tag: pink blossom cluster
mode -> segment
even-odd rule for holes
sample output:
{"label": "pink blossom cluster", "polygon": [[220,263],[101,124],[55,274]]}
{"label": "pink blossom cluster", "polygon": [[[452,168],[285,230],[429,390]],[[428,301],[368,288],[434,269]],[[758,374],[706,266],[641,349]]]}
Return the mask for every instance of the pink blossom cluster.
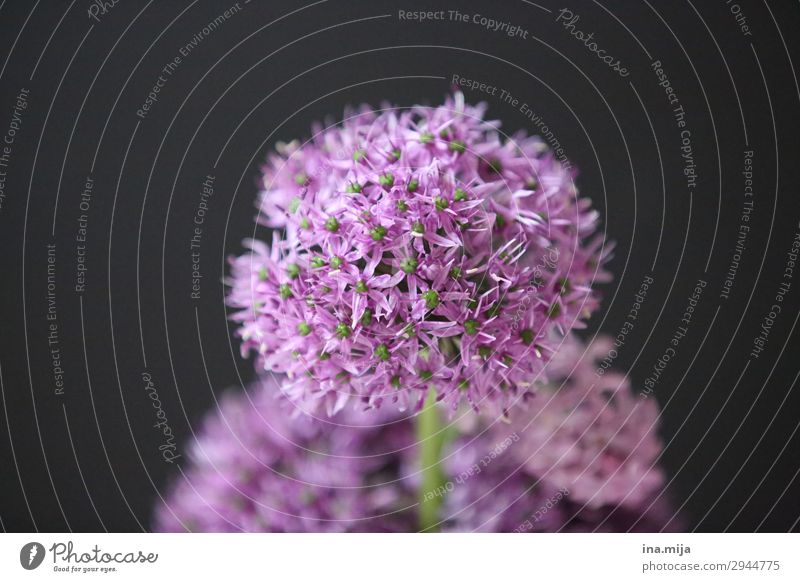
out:
{"label": "pink blossom cluster", "polygon": [[527,410],[513,412],[511,425],[526,444],[516,449],[518,459],[529,473],[544,476],[553,486],[569,488],[572,497],[593,508],[609,505],[627,504],[638,506],[664,485],[664,475],[658,464],[662,448],[658,433],[660,413],[655,399],[642,397],[633,391],[627,376],[612,370],[599,377],[595,373],[597,365],[614,345],[608,337],[602,337],[587,346],[570,337],[551,363],[553,382],[542,388]]}
{"label": "pink blossom cluster", "polygon": [[487,404],[503,413],[530,395],[564,334],[583,325],[599,303],[591,284],[607,277],[601,266],[609,253],[597,231],[597,214],[586,199],[578,197],[572,170],[566,169],[537,137],[502,135],[498,122],[484,120],[485,105],[468,106],[458,92],[439,107],[349,111],[340,125],[316,128],[309,142],[281,145],[264,168],[259,221],[274,230],[271,244],[249,241],[250,252],[233,260],[229,304],[234,307],[244,354],[257,353],[261,368],[288,376],[282,390],[305,409],[321,407],[331,416],[351,402],[358,408],[377,408],[389,401],[395,409],[419,408],[431,389],[453,411],[464,401],[477,410]]}

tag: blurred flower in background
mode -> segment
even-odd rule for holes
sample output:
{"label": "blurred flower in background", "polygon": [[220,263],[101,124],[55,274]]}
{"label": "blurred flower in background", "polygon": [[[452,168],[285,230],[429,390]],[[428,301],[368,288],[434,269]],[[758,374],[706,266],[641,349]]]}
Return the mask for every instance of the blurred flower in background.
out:
{"label": "blurred flower in background", "polygon": [[468,474],[470,468],[487,467],[470,486],[446,499],[446,512],[455,515],[456,531],[676,531],[683,521],[671,512],[668,500],[663,494],[664,474],[657,464],[662,447],[658,434],[659,412],[654,399],[642,399],[634,393],[626,377],[615,373],[595,376],[596,365],[612,345],[610,339],[602,337],[587,346],[575,337],[567,337],[549,365],[552,382],[543,386],[525,407],[514,411],[510,423],[494,421],[480,436],[486,442],[478,446],[471,444],[468,436],[461,436],[467,458],[451,469],[451,473]]}
{"label": "blurred flower in background", "polygon": [[[366,424],[362,414],[343,412],[334,422],[296,414],[273,380],[266,379],[245,393],[227,393],[221,400],[217,411],[208,417],[190,450],[191,464],[177,481],[170,495],[157,511],[155,528],[159,531],[269,531],[273,532],[408,531],[414,527],[414,513],[401,511],[414,503],[413,492],[406,492],[396,481],[399,465],[393,453],[405,446],[413,446],[413,431],[408,432],[408,423]],[[380,423],[382,419],[371,416],[371,423]]]}

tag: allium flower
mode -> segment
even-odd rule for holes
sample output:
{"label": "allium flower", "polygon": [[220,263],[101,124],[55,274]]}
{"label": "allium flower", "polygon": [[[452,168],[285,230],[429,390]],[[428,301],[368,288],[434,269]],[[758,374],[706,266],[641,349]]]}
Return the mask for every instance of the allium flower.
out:
{"label": "allium flower", "polygon": [[516,457],[529,473],[542,476],[555,486],[570,489],[571,498],[594,508],[609,505],[627,504],[637,507],[663,487],[665,477],[656,463],[662,448],[657,434],[659,413],[655,400],[641,398],[632,392],[628,377],[611,371],[599,377],[594,373],[598,363],[613,345],[607,337],[586,346],[570,337],[551,363],[552,372],[560,381],[541,389],[526,411],[512,414],[511,429],[520,435],[526,445],[515,448]]}
{"label": "allium flower", "polygon": [[317,127],[310,142],[281,145],[264,170],[259,221],[280,231],[270,245],[249,241],[251,252],[233,261],[229,303],[238,310],[232,318],[241,324],[242,353],[256,352],[264,369],[288,375],[285,392],[305,407],[323,405],[332,416],[354,397],[357,406],[374,409],[389,401],[397,408],[420,407],[430,389],[453,410],[464,400],[477,409],[486,401],[503,411],[528,394],[563,334],[576,327],[597,307],[597,296],[589,284],[606,276],[600,269],[608,251],[596,234],[597,216],[586,199],[578,199],[571,171],[559,163],[538,138],[518,134],[507,140],[498,133],[499,123],[483,120],[485,106],[467,106],[458,92],[441,107],[350,111],[341,126]]}
{"label": "allium flower", "polygon": [[476,473],[461,483],[452,480],[452,489],[445,497],[441,512],[444,531],[463,532],[624,532],[628,531],[643,532],[676,531],[680,526],[680,520],[675,520],[668,501],[664,498],[657,498],[658,491],[651,489],[633,502],[629,500],[621,504],[609,503],[587,506],[574,486],[582,481],[583,477],[577,475],[572,487],[559,486],[547,478],[531,474],[517,460],[518,454],[531,444],[530,439],[519,440],[504,453],[494,458],[486,454],[496,450],[498,441],[483,436],[476,438],[464,437],[450,446],[457,452],[447,463],[449,474],[457,476]]}

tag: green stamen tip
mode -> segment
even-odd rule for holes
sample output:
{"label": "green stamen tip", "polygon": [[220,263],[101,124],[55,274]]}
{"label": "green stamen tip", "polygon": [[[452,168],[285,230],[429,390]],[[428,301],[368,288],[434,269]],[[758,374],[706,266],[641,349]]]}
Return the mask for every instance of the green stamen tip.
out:
{"label": "green stamen tip", "polygon": [[395,148],[392,152],[391,154],[392,156],[395,160],[399,160],[402,154],[401,150],[399,148]]}
{"label": "green stamen tip", "polygon": [[346,323],[339,323],[336,327],[336,333],[340,339],[348,338],[351,334],[351,330]]}
{"label": "green stamen tip", "polygon": [[387,232],[386,228],[380,225],[373,228],[370,232],[371,238],[375,241],[380,241],[383,239]]}
{"label": "green stamen tip", "polygon": [[362,158],[366,156],[366,151],[362,149],[357,149],[353,154],[353,159],[355,162],[359,162]]}
{"label": "green stamen tip", "polygon": [[366,283],[362,280],[360,280],[356,283],[355,288],[356,292],[361,293],[366,293],[368,290]]}
{"label": "green stamen tip", "polygon": [[297,211],[301,203],[301,199],[298,197],[294,197],[290,202],[288,207],[288,211],[293,214]]}
{"label": "green stamen tip", "polygon": [[295,182],[299,185],[304,186],[302,185],[306,185],[310,182],[308,175],[304,173],[298,173],[295,177]]}
{"label": "green stamen tip", "polygon": [[417,259],[413,258],[407,258],[402,260],[400,266],[402,271],[408,274],[414,273],[418,267],[418,263]]}
{"label": "green stamen tip", "polygon": [[502,172],[503,168],[502,163],[499,159],[494,159],[489,161],[489,169],[493,172],[498,174]]}
{"label": "green stamen tip", "polygon": [[534,339],[534,335],[532,329],[523,329],[520,334],[522,340],[525,345],[531,345]]}
{"label": "green stamen tip", "polygon": [[404,212],[408,210],[408,207],[407,203],[403,200],[398,200],[396,203],[396,207],[399,211]]}
{"label": "green stamen tip", "polygon": [[486,346],[480,346],[478,349],[479,356],[484,360],[488,359],[491,354],[492,351],[490,347]]}
{"label": "green stamen tip", "polygon": [[300,273],[300,269],[299,265],[295,263],[292,263],[287,266],[287,274],[291,279],[295,279],[299,277]]}
{"label": "green stamen tip", "polygon": [[379,176],[379,183],[383,186],[388,188],[393,186],[394,182],[394,177],[392,173],[387,173]]}
{"label": "green stamen tip", "polygon": [[425,381],[426,381],[430,380],[433,376],[433,372],[426,370],[421,370],[419,373],[420,378]]}
{"label": "green stamen tip", "polygon": [[394,388],[399,389],[401,385],[401,381],[400,376],[396,375],[391,378],[390,383]]}
{"label": "green stamen tip", "polygon": [[414,179],[413,179],[408,183],[407,188],[408,192],[413,193],[417,191],[419,186],[419,184],[418,180]]}
{"label": "green stamen tip", "polygon": [[390,359],[391,355],[388,348],[385,344],[381,344],[376,347],[374,352],[376,357],[383,361],[387,361]]}
{"label": "green stamen tip", "polygon": [[421,134],[420,139],[421,143],[425,144],[429,143],[433,140],[435,136],[431,133],[429,132],[425,132]]}
{"label": "green stamen tip", "polygon": [[325,361],[329,360],[331,356],[329,353],[323,351],[319,353],[318,357],[320,361]]}
{"label": "green stamen tip", "polygon": [[478,320],[470,319],[464,322],[464,330],[467,335],[476,335],[478,331],[479,327]]}
{"label": "green stamen tip", "polygon": [[331,217],[326,220],[325,226],[326,230],[334,233],[339,230],[339,222],[335,217]]}
{"label": "green stamen tip", "polygon": [[267,267],[261,267],[258,272],[258,278],[262,281],[264,281],[268,279],[268,272],[266,268]]}
{"label": "green stamen tip", "polygon": [[292,296],[292,292],[291,287],[287,284],[283,284],[281,285],[280,286],[279,291],[281,298],[285,300]]}
{"label": "green stamen tip", "polygon": [[561,312],[561,308],[559,302],[558,304],[557,302],[552,304],[548,310],[547,315],[551,318],[555,318],[559,316]]}
{"label": "green stamen tip", "polygon": [[461,188],[456,188],[455,192],[454,193],[454,201],[459,202],[464,200],[468,197],[466,191]]}
{"label": "green stamen tip", "polygon": [[563,278],[559,280],[559,290],[561,295],[565,295],[571,291],[571,285],[569,280],[565,278]]}
{"label": "green stamen tip", "polygon": [[360,323],[364,326],[368,326],[371,324],[373,317],[373,313],[371,309],[365,309],[364,313],[360,319]]}
{"label": "green stamen tip", "polygon": [[449,201],[445,198],[441,196],[437,196],[434,200],[435,205],[438,210],[443,210],[449,207]]}
{"label": "green stamen tip", "polygon": [[468,390],[469,386],[469,382],[466,380],[461,380],[459,383],[459,389],[463,391],[464,391]]}
{"label": "green stamen tip", "polygon": [[425,292],[422,296],[425,301],[427,309],[435,309],[440,303],[439,299],[439,295],[437,291],[432,289]]}
{"label": "green stamen tip", "polygon": [[330,264],[331,268],[335,269],[339,269],[343,264],[344,260],[339,256],[335,256],[330,259]]}
{"label": "green stamen tip", "polygon": [[324,267],[326,263],[324,259],[320,257],[315,257],[311,260],[311,264],[312,268],[319,268]]}
{"label": "green stamen tip", "polygon": [[459,267],[453,267],[450,271],[449,273],[450,277],[454,279],[458,279],[461,275],[463,270]]}
{"label": "green stamen tip", "polygon": [[348,193],[360,193],[362,190],[362,186],[358,183],[349,183],[346,189],[347,194]]}
{"label": "green stamen tip", "polygon": [[310,334],[312,330],[309,324],[305,322],[300,322],[297,327],[298,333],[302,336],[306,336]]}
{"label": "green stamen tip", "polygon": [[450,142],[449,147],[450,150],[459,153],[463,153],[465,150],[465,145],[463,141],[459,140],[454,140]]}
{"label": "green stamen tip", "polygon": [[425,228],[423,224],[421,222],[417,222],[412,225],[412,232],[418,234],[422,234],[425,232]]}
{"label": "green stamen tip", "polygon": [[299,222],[301,228],[306,229],[306,230],[310,228],[310,222],[307,217],[302,217]]}

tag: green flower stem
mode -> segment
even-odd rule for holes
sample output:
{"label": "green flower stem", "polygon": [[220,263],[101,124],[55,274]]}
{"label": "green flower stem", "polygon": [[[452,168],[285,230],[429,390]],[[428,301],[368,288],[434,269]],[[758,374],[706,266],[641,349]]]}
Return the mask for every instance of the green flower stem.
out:
{"label": "green flower stem", "polygon": [[432,532],[437,530],[440,519],[439,511],[445,489],[445,478],[440,459],[445,436],[445,431],[440,421],[439,413],[436,406],[436,391],[430,390],[423,409],[416,418],[416,437],[418,442],[421,473],[420,487],[418,493],[419,511],[418,515],[420,531]]}

